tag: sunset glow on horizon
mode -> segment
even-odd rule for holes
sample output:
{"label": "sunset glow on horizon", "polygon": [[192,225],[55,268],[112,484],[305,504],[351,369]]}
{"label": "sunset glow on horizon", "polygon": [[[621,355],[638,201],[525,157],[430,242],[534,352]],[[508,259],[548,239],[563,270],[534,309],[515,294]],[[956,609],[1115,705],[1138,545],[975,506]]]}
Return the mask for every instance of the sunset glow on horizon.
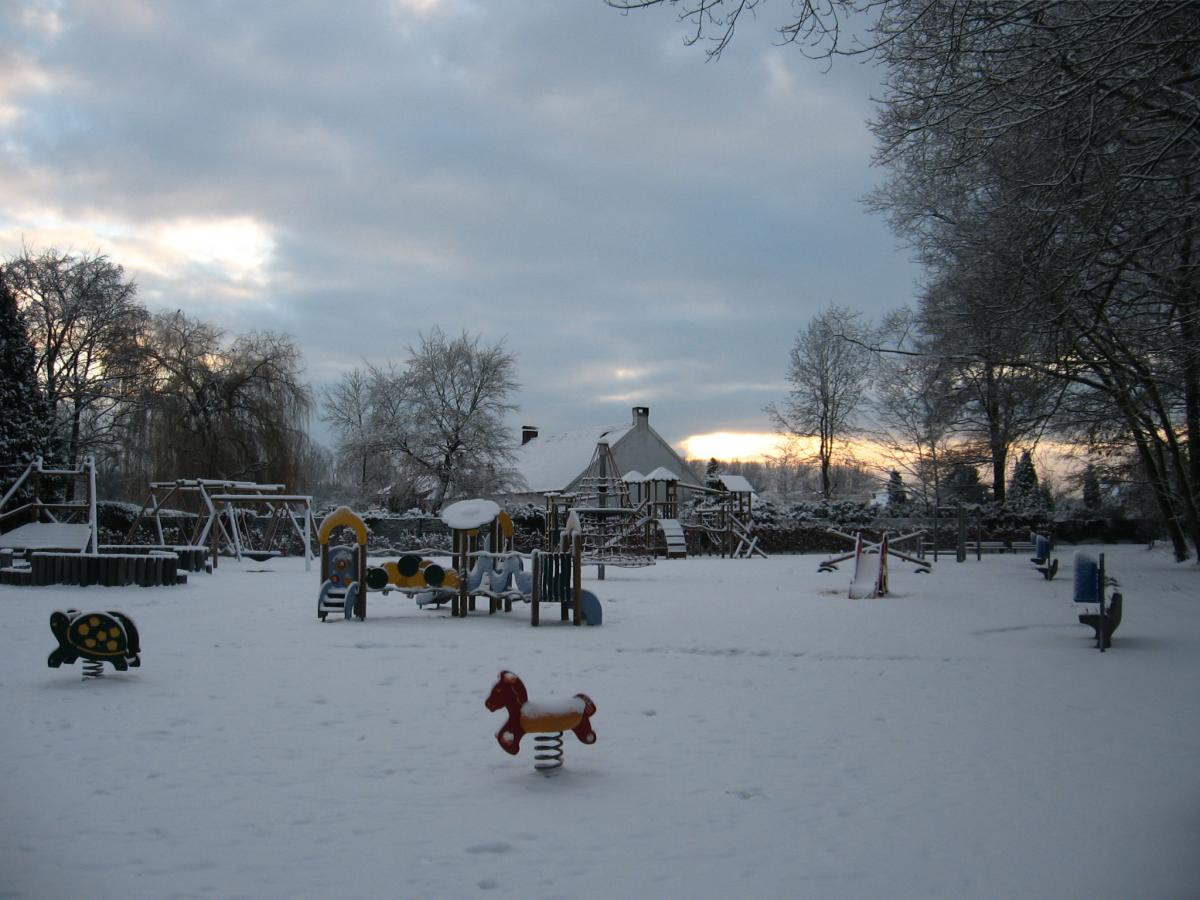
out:
{"label": "sunset glow on horizon", "polygon": [[686,459],[709,459],[714,458],[725,461],[744,461],[761,460],[770,455],[777,454],[785,441],[782,436],[774,433],[734,432],[723,431],[689,436],[681,442]]}

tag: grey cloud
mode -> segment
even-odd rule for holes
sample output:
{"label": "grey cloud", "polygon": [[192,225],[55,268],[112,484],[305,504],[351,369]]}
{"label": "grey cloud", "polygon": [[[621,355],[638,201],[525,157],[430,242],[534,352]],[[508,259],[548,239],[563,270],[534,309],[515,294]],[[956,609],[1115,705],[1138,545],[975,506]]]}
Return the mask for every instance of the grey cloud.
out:
{"label": "grey cloud", "polygon": [[[54,77],[50,89],[21,88],[23,115],[0,127],[0,180],[10,200],[0,230],[11,234],[17,208],[51,208],[73,218],[98,210],[132,227],[183,218],[249,216],[269,230],[276,248],[262,287],[230,302],[227,281],[191,266],[175,278],[137,272],[147,300],[219,319],[227,328],[272,327],[291,331],[302,344],[314,379],[362,362],[402,356],[405,345],[434,324],[505,338],[520,360],[522,418],[553,428],[626,418],[630,390],[653,396],[655,425],[670,438],[733,427],[767,430],[761,408],[779,382],[794,332],[828,300],[874,312],[901,303],[913,272],[881,222],[868,216],[856,201],[875,181],[865,126],[876,71],[851,63],[826,75],[792,48],[774,47],[767,27],[748,28],[719,63],[706,63],[700,48],[682,48],[683,27],[663,11],[622,17],[599,1],[496,4],[449,0],[424,14],[406,13],[399,4],[265,3],[62,3],[58,35],[29,32],[23,52]],[[655,375],[616,384],[610,372],[653,361]]]}

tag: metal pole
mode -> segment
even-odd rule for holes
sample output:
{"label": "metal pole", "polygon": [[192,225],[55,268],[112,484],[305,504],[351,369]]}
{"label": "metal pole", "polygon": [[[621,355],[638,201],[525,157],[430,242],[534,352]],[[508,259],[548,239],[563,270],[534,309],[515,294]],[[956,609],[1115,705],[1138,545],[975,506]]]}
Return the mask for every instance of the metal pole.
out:
{"label": "metal pole", "polygon": [[90,530],[90,551],[93,555],[98,553],[98,530],[95,469],[93,457],[89,456],[83,461],[88,471],[89,512]]}

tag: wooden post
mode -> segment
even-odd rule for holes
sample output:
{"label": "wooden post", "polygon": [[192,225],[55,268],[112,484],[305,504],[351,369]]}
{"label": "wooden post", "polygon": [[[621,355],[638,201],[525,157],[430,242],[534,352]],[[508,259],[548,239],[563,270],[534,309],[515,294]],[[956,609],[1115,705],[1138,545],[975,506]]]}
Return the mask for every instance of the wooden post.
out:
{"label": "wooden post", "polygon": [[573,624],[577,626],[582,624],[581,604],[582,548],[582,536],[577,533],[573,536],[572,545],[572,572],[573,594],[572,598],[573,612]]}
{"label": "wooden post", "polygon": [[531,611],[531,626],[539,626],[539,605],[542,587],[541,583],[544,576],[542,554],[535,551],[532,556],[532,588]]}
{"label": "wooden post", "polygon": [[452,564],[459,576],[459,589],[451,604],[452,617],[462,617],[466,615],[466,600],[467,572],[465,566],[465,533],[459,529],[453,529],[452,534]]}
{"label": "wooden post", "polygon": [[1107,628],[1107,615],[1105,599],[1105,572],[1104,553],[1099,553],[1097,576],[1098,580],[1097,589],[1097,595],[1099,603],[1099,615],[1098,642],[1100,651],[1105,653],[1105,648]]}
{"label": "wooden post", "polygon": [[356,577],[358,588],[354,606],[354,614],[361,620],[365,619],[367,586],[366,582],[367,562],[367,547],[365,543],[356,547],[357,566]]}

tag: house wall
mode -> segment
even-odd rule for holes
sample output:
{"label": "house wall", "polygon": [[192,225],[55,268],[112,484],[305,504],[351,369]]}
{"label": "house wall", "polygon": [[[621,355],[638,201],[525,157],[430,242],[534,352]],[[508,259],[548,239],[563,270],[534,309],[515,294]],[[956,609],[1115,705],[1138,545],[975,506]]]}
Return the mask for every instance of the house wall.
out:
{"label": "house wall", "polygon": [[664,467],[677,474],[681,485],[703,486],[670,445],[649,425],[649,409],[645,407],[633,407],[633,427],[610,447],[621,473],[635,470],[645,475],[660,467]]}

